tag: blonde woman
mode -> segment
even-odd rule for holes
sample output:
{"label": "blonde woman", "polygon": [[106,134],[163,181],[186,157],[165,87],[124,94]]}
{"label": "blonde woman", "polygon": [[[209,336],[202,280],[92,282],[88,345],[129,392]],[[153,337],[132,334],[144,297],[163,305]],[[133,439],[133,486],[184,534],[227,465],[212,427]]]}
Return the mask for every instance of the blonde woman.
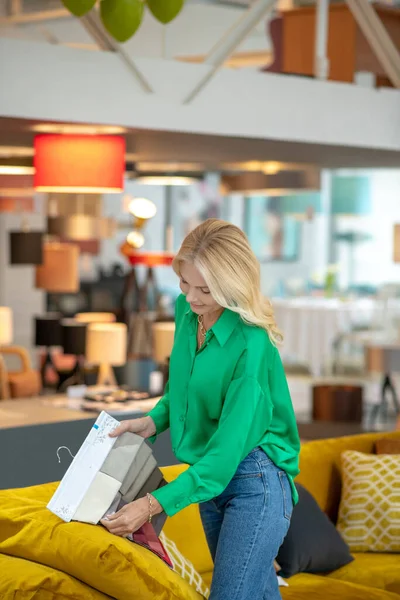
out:
{"label": "blonde woman", "polygon": [[297,496],[293,481],[298,472],[299,439],[291,400],[276,343],[281,341],[270,304],[262,297],[258,262],[243,232],[232,224],[209,218],[187,236],[172,265],[180,280],[182,295],[177,299],[175,341],[171,357],[169,382],[162,399],[147,417],[123,422],[112,434],[116,436],[128,430],[148,438],[169,428],[174,452],[179,460],[192,466],[174,481],[147,497],[129,504],[104,523],[113,534],[124,535],[137,529],[152,515],[164,510],[170,517],[192,503],[199,503],[204,529],[215,564],[210,600],[276,600],[280,598],[273,562],[286,533]]}

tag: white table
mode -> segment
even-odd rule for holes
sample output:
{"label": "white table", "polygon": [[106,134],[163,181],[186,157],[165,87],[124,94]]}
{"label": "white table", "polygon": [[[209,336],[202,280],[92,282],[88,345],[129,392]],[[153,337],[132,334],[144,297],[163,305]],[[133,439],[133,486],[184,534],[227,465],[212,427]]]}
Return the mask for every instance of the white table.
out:
{"label": "white table", "polygon": [[284,341],[281,351],[282,357],[288,359],[294,359],[308,366],[313,376],[320,376],[324,366],[331,357],[334,343],[342,332],[346,331],[356,324],[360,325],[372,322],[377,306],[375,300],[366,298],[346,301],[335,298],[323,298],[305,297],[290,299],[273,299],[272,302],[277,323],[284,336]]}

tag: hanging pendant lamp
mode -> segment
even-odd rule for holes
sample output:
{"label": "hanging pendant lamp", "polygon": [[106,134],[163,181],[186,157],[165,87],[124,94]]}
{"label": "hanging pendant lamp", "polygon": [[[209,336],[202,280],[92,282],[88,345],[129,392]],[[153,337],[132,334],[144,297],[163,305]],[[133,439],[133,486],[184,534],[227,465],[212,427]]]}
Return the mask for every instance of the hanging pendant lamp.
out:
{"label": "hanging pendant lamp", "polygon": [[331,195],[332,214],[336,216],[364,216],[370,214],[372,207],[371,182],[369,176],[355,175],[348,176],[342,175],[336,175],[332,176]]}
{"label": "hanging pendant lamp", "polygon": [[43,242],[44,234],[40,231],[10,231],[9,237],[10,265],[41,265],[43,261]]}
{"label": "hanging pendant lamp", "polygon": [[79,249],[75,244],[52,242],[46,242],[44,246],[44,258],[43,265],[36,267],[36,275],[35,284],[37,288],[45,290],[50,293],[75,293],[79,291],[79,266],[78,262],[79,256]]}
{"label": "hanging pendant lamp", "polygon": [[34,164],[35,168],[34,183],[35,190],[41,192],[86,193],[120,193],[123,189],[123,183],[125,168],[125,139],[119,136],[95,135],[66,135],[51,134],[36,136],[34,142]]}

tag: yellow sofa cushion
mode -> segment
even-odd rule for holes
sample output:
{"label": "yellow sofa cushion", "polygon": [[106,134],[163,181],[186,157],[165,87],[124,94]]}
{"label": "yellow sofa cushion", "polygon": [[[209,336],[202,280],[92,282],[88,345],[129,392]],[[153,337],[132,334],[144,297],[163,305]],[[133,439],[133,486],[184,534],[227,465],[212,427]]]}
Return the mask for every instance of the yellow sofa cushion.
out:
{"label": "yellow sofa cushion", "polygon": [[205,598],[209,598],[210,591],[200,574],[195,569],[192,563],[180,553],[175,543],[165,536],[164,532],[161,532],[160,536],[160,540],[164,547],[173,565],[175,571],[184,579],[189,582],[191,586],[195,588],[197,592]]}
{"label": "yellow sofa cushion", "polygon": [[[330,439],[326,439],[309,442],[302,445],[300,455],[300,474],[295,480],[304,486],[313,496],[322,510],[336,523],[341,494],[341,455],[344,450],[352,450],[365,453],[373,453],[376,441],[383,438],[382,432]],[[400,440],[400,430],[383,436],[389,440]]]}
{"label": "yellow sofa cushion", "polygon": [[6,600],[105,600],[109,597],[62,572],[37,563],[18,558],[0,554],[0,598]]}
{"label": "yellow sofa cushion", "polygon": [[0,552],[42,564],[64,572],[108,595],[119,600],[200,600],[201,596],[185,581],[150,551],[123,538],[111,535],[102,527],[75,522],[65,523],[49,511],[46,506],[58,484],[48,484],[40,486],[15,490],[0,491]]}
{"label": "yellow sofa cushion", "polygon": [[345,451],[342,455],[342,494],[337,525],[339,531],[349,546],[351,551],[368,552],[400,552],[400,455],[374,455],[353,451]]}
{"label": "yellow sofa cushion", "polygon": [[332,579],[328,579],[324,576],[320,576],[307,574],[300,574],[292,577],[288,580],[289,587],[280,588],[282,600],[399,600],[398,595],[385,590],[370,588],[366,586]]}
{"label": "yellow sofa cushion", "polygon": [[400,554],[361,553],[353,553],[355,561],[331,573],[328,578],[330,578],[357,583],[371,587],[383,589],[400,595]]}

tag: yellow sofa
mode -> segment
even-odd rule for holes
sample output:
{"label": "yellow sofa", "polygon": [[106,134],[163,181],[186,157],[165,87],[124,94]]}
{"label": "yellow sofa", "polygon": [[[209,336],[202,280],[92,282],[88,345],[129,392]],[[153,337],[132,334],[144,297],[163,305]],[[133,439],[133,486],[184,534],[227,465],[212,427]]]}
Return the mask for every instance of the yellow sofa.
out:
{"label": "yellow sofa", "polygon": [[[355,560],[346,566],[326,576],[306,574],[300,574],[288,579],[289,588],[281,588],[283,600],[328,600],[332,599],[371,600],[400,598],[400,554],[353,553]],[[376,433],[309,442],[302,446],[300,460],[300,474],[296,480],[309,490],[325,513],[336,523],[341,491],[340,458],[342,452],[349,449],[367,453],[373,452],[376,440],[383,438],[400,439],[400,431],[388,434]],[[212,571],[212,562],[202,528],[197,506],[190,506],[167,521],[164,530],[167,536],[174,540],[181,552],[192,562],[207,583],[211,583]],[[165,469],[165,475],[168,480],[174,479],[182,469],[181,465]]]}
{"label": "yellow sofa", "polygon": [[[80,523],[64,523],[45,508],[58,484],[47,484],[25,489],[0,491],[0,599],[5,600],[82,600],[110,598],[121,600],[203,600],[198,593],[154,555],[145,549],[122,538],[110,535],[104,528]],[[281,588],[283,600],[400,600],[400,556],[396,554],[371,554],[356,554],[352,563],[328,575],[298,574],[288,580],[289,587]],[[340,455],[343,450],[350,449],[368,453],[373,451],[376,440],[384,437],[400,439],[400,432],[389,434],[373,434],[304,443],[301,452],[301,474],[297,480],[310,491],[322,509],[335,521],[337,515],[341,489],[340,468]],[[192,505],[168,520],[164,530],[167,537],[174,541],[183,555],[192,562],[207,583],[211,582],[213,566],[202,528],[197,506]],[[185,467],[175,466],[164,469],[165,478],[173,480]]]}

